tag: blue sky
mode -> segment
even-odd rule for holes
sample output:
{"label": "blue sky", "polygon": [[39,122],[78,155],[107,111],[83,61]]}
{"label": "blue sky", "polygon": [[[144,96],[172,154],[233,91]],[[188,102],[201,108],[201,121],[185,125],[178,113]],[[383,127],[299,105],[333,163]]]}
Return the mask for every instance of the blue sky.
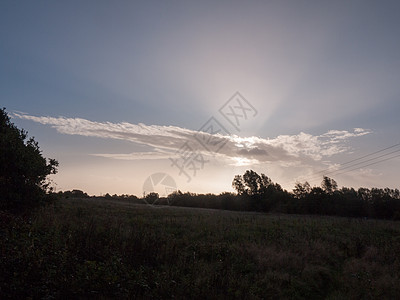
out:
{"label": "blue sky", "polygon": [[[0,5],[0,104],[13,114],[13,121],[37,139],[45,155],[60,160],[60,169],[54,180],[59,190],[78,188],[93,194],[110,193],[141,194],[143,183],[151,173],[164,172],[172,176],[181,190],[197,192],[231,191],[232,177],[250,168],[266,174],[290,190],[296,180],[309,180],[314,184],[320,183],[313,174],[324,169],[339,170],[342,163],[399,143],[400,5],[395,1],[221,1],[142,1],[64,1],[2,1]],[[224,136],[226,144],[218,153],[208,153],[198,145],[192,146],[209,162],[188,182],[171,163],[182,145],[193,137],[212,115],[230,132]],[[359,169],[334,177],[341,186],[358,186],[398,187],[399,157],[375,165],[359,164]],[[236,130],[218,111],[238,90],[257,111],[256,116],[250,117]]]}

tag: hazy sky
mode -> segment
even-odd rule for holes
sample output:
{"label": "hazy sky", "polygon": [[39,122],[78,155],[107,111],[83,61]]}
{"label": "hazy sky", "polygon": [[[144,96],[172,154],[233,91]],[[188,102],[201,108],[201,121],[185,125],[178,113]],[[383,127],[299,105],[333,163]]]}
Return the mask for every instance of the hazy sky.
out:
{"label": "hazy sky", "polygon": [[[232,191],[231,184],[234,175],[249,169],[264,173],[290,190],[297,179],[319,185],[323,173],[333,177],[340,186],[399,187],[400,147],[396,146],[368,157],[364,156],[400,143],[400,2],[394,1],[63,1],[0,1],[0,103],[13,117],[13,122],[36,138],[45,156],[57,159],[60,163],[59,174],[53,176],[57,190],[82,189],[90,194],[123,193],[141,195],[145,179],[154,173],[162,172],[170,175],[182,191],[213,192]],[[215,132],[221,124],[223,128],[216,137],[200,132],[212,128]],[[210,138],[217,138],[214,148],[207,147]],[[231,98],[238,91],[243,98]],[[340,165],[357,158],[363,158],[346,165]]]}

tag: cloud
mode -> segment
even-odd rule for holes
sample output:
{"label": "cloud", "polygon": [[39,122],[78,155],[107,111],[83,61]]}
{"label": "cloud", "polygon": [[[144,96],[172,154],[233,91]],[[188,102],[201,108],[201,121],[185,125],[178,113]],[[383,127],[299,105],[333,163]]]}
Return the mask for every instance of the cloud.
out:
{"label": "cloud", "polygon": [[166,151],[165,152],[157,151],[150,151],[148,152],[135,152],[124,154],[126,153],[114,153],[116,154],[101,153],[91,154],[94,156],[107,158],[121,160],[141,160],[145,159],[150,160],[167,159],[172,157],[175,153],[170,153]]}
{"label": "cloud", "polygon": [[316,160],[320,160],[324,157],[329,157],[336,154],[342,153],[348,150],[348,146],[346,146],[345,141],[351,138],[365,135],[371,133],[370,131],[360,128],[356,128],[353,132],[345,131],[331,130],[319,136],[315,136],[308,134],[302,132],[296,135],[281,135],[270,141],[270,143],[276,147],[281,147],[293,155],[298,156],[304,155]]}
{"label": "cloud", "polygon": [[[238,166],[249,165],[270,162],[278,162],[284,165],[291,165],[309,161],[320,161],[324,158],[350,150],[345,141],[351,138],[362,136],[371,132],[361,128],[356,128],[352,131],[345,131],[331,130],[321,135],[314,136],[303,132],[296,135],[281,135],[271,139],[252,136],[248,137],[213,135],[206,133],[174,126],[164,126],[126,123],[96,122],[80,118],[50,117],[39,117],[15,112],[11,116],[50,126],[62,134],[88,136],[109,139],[116,139],[125,140],[144,145],[151,146],[153,150],[146,152],[136,152],[125,154],[95,153],[95,156],[113,159],[127,160],[146,159],[166,159],[194,153],[199,153],[205,156],[216,156]],[[222,146],[217,153],[211,152],[204,148],[201,142],[208,142],[209,148]]]}
{"label": "cloud", "polygon": [[238,153],[244,156],[250,156],[248,155],[257,156],[267,156],[268,154],[266,150],[255,147],[256,148],[246,149],[239,149]]}

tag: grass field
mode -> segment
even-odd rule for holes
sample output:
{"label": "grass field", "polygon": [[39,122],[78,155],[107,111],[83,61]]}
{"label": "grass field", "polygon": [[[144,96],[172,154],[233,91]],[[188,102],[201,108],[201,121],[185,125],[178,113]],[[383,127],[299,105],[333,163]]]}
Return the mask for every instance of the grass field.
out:
{"label": "grass field", "polygon": [[207,299],[226,298],[249,299],[319,299],[370,299],[383,298],[392,299],[400,297],[400,222],[308,216],[277,215],[172,207],[153,207],[110,200],[90,199],[66,199],[39,211],[30,219],[13,218],[7,215],[2,215],[1,230],[1,299],[27,297],[51,299],[56,298],[186,298]]}

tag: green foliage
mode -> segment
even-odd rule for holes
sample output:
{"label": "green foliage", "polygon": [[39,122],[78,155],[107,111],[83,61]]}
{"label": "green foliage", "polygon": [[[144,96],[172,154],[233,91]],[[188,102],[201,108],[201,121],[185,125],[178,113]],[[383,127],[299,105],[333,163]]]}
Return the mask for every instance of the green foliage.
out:
{"label": "green foliage", "polygon": [[42,155],[37,142],[32,138],[28,139],[26,131],[17,128],[11,121],[4,109],[0,109],[0,210],[20,211],[37,206],[44,200],[46,192],[50,190],[49,182],[46,180],[48,175],[56,173],[58,164],[57,160],[51,159],[47,162]]}

